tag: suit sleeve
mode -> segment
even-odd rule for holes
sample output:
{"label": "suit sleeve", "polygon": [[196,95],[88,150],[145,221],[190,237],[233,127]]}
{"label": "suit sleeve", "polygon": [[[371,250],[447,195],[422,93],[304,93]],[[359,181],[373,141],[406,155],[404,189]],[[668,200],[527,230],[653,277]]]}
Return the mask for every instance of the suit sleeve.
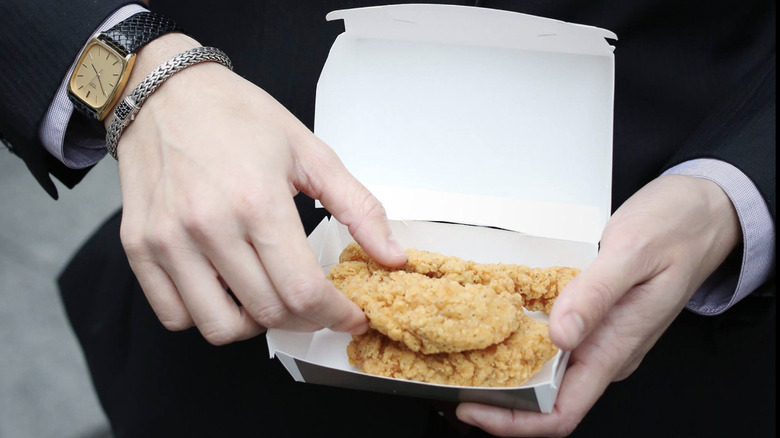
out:
{"label": "suit sleeve", "polygon": [[[736,205],[743,233],[742,258],[735,252],[707,281],[688,304],[689,308],[699,313],[720,313],[754,290],[761,294],[774,294],[774,287],[762,288],[743,275],[747,269],[759,271],[759,278],[771,281],[775,275],[774,250],[776,223],[776,55],[774,50],[748,74],[732,92],[719,103],[697,129],[684,146],[673,158],[669,166],[701,158],[712,158],[731,164],[748,177],[760,194],[754,202],[764,202],[771,218],[767,226],[761,225],[771,233],[758,241],[754,237],[762,234],[761,230],[749,229],[758,216],[741,214],[740,209],[747,211],[762,210],[764,206],[757,205],[748,207]],[[720,289],[737,293],[711,293]],[[759,246],[768,248],[756,253]]]}
{"label": "suit sleeve", "polygon": [[45,150],[38,136],[38,128],[60,84],[74,60],[92,33],[107,16],[124,5],[137,2],[126,0],[76,0],[68,2],[50,1],[6,0],[0,2],[0,16],[4,18],[0,30],[0,91],[0,138],[12,152],[22,159],[38,182],[52,197],[57,198],[57,190],[50,176],[55,177],[68,187],[72,187],[82,179],[88,169],[69,169]]}
{"label": "suit sleeve", "polygon": [[698,158],[714,158],[731,164],[747,175],[759,190],[772,216],[772,221],[776,224],[776,145],[776,55],[774,50],[749,73],[734,90],[723,99],[713,110],[696,130],[683,147],[672,159],[667,167]]}

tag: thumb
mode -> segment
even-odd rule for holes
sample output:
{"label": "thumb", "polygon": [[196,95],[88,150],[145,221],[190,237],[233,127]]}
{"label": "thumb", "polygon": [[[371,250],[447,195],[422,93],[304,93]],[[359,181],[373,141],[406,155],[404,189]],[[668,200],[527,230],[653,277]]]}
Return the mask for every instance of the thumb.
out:
{"label": "thumb", "polygon": [[622,296],[635,285],[643,281],[643,274],[635,257],[607,249],[602,246],[602,250],[590,266],[572,280],[560,293],[551,311],[549,327],[551,339],[561,349],[569,351],[577,347],[588,334],[601,323],[609,311]]}
{"label": "thumb", "polygon": [[[312,193],[306,193],[312,197],[318,199],[331,214],[348,227],[350,233],[367,254],[381,264],[390,267],[399,267],[407,261],[404,249],[393,239],[385,211],[378,199],[347,170],[333,152],[326,146],[329,153],[326,159],[331,162],[326,166],[316,166],[308,172],[309,187],[317,187]],[[325,168],[328,174],[322,174]]]}

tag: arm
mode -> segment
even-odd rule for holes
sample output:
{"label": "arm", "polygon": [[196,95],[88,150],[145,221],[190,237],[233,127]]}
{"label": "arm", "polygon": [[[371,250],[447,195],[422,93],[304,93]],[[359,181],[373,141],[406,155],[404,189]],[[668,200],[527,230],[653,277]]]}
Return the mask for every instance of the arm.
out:
{"label": "arm", "polygon": [[686,305],[687,309],[703,315],[716,315],[724,312],[754,291],[773,275],[776,233],[773,220],[768,207],[758,189],[748,177],[733,165],[715,159],[695,159],[676,166],[666,171],[664,175],[685,175],[709,180],[717,184],[729,198],[737,213],[741,228],[741,257],[733,257],[722,264],[705,282]]}
{"label": "arm", "polygon": [[[320,200],[336,217],[348,224],[353,235],[364,247],[390,266],[404,263],[405,253],[391,239],[383,209],[376,199],[348,173],[332,151],[268,94],[224,67],[211,63],[192,66],[173,76],[148,98],[136,120],[125,130],[118,147],[120,179],[124,206],[121,235],[129,260],[155,312],[166,327],[177,330],[196,325],[210,343],[221,344],[257,335],[267,326],[309,331],[324,326],[357,333],[368,327],[363,313],[328,282],[307,243],[292,197],[300,191]],[[199,43],[179,33],[161,37],[140,50],[126,93],[130,92],[147,73],[168,58]],[[240,306],[233,301],[226,287],[239,299]]]}
{"label": "arm", "polygon": [[[460,404],[457,413],[461,420],[501,436],[562,436],[572,433],[610,383],[627,378],[639,365],[646,354],[686,305],[695,306],[701,299],[706,304],[714,304],[715,313],[726,309],[774,274],[774,244],[769,253],[761,255],[757,264],[759,273],[748,287],[732,286],[724,293],[718,293],[728,282],[728,276],[711,276],[746,236],[751,236],[757,229],[751,215],[738,216],[741,204],[731,204],[728,183],[722,188],[710,178],[668,174],[653,180],[624,203],[610,219],[603,233],[598,256],[590,266],[561,292],[550,315],[550,336],[560,348],[571,351],[569,366],[565,372],[554,411],[550,415],[509,410],[474,404]],[[673,159],[670,166],[703,157],[716,158],[739,170],[735,174],[747,177],[760,194],[758,209],[766,208],[765,215],[770,217],[769,239],[774,242],[775,192],[775,59],[773,54],[765,63],[754,70],[710,116]],[[697,306],[697,310],[707,313],[706,306]],[[707,288],[694,295],[706,281]]]}
{"label": "arm", "polygon": [[[78,123],[83,118],[78,114],[74,114],[74,106],[67,96],[67,85],[78,57],[74,57],[70,68],[64,77],[40,125],[39,134],[44,147],[51,155],[71,169],[85,169],[95,164],[105,156],[105,133],[96,129],[84,129],[92,126]],[[147,11],[147,9],[138,4],[129,4],[116,10],[93,31],[92,36],[108,29],[137,13]]]}
{"label": "arm", "polygon": [[[165,326],[176,331],[196,324],[208,341],[221,344],[250,337],[272,326],[308,331],[322,326],[359,333],[368,326],[362,312],[327,281],[308,245],[292,196],[301,191],[319,200],[346,225],[367,251],[390,266],[404,263],[405,254],[391,238],[383,208],[373,196],[349,174],[332,151],[268,94],[222,66],[207,63],[192,66],[172,77],[150,97],[119,143],[120,173],[123,202],[122,238],[130,263],[154,310]],[[129,93],[149,72],[170,57],[199,44],[183,34],[167,34],[140,49],[125,94]],[[66,168],[46,153],[37,138],[22,144],[24,150],[46,157],[57,168]],[[50,185],[46,172],[53,172],[43,159],[35,162]],[[68,68],[65,64],[49,88],[55,90]],[[68,66],[76,58],[77,48],[68,57]],[[92,32],[78,38],[80,48]]]}
{"label": "arm", "polygon": [[0,2],[0,16],[4,17],[0,40],[0,54],[4,68],[0,76],[0,136],[13,152],[24,160],[33,175],[48,193],[56,198],[57,190],[49,175],[54,176],[70,188],[82,178],[86,170],[72,170],[49,154],[44,148],[38,134],[38,128],[61,82],[79,52],[94,30],[116,9],[132,2],[125,0],[112,0],[97,2],[69,2],[70,9],[64,14],[58,2],[31,2],[20,0]]}

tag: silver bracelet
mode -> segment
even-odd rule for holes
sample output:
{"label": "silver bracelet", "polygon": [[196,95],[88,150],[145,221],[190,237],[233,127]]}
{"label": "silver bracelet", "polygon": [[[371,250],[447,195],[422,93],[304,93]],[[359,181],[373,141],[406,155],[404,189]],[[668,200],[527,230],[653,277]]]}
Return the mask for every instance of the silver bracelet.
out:
{"label": "silver bracelet", "polygon": [[217,62],[232,70],[232,63],[225,53],[218,49],[211,47],[197,47],[181,53],[167,60],[153,71],[129,94],[118,104],[114,110],[115,117],[109,125],[106,136],[106,149],[111,156],[118,160],[117,153],[117,147],[119,139],[123,131],[135,118],[145,100],[166,80],[176,73],[188,67],[198,63],[209,61]]}

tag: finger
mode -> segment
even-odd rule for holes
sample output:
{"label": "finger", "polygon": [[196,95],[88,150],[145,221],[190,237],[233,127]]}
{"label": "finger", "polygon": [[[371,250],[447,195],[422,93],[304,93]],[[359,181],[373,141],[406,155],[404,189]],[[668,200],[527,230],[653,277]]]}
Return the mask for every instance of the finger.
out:
{"label": "finger", "polygon": [[609,384],[609,380],[599,371],[598,365],[578,362],[573,357],[564,375],[553,412],[548,414],[513,410],[472,403],[464,403],[458,406],[456,413],[460,420],[498,436],[515,436],[524,437],[547,436],[566,436],[572,433]]}
{"label": "finger", "polygon": [[206,340],[215,345],[221,345],[250,338],[263,332],[264,328],[254,321],[244,308],[237,305],[230,295],[224,290],[218,278],[218,274],[202,254],[181,252],[171,259],[170,266],[164,266],[168,271],[197,327]]}
{"label": "finger", "polygon": [[222,236],[214,239],[207,248],[207,254],[220,275],[253,319],[261,325],[270,328],[279,328],[297,331],[315,331],[323,327],[322,326],[300,317],[289,311],[283,301],[277,294],[271,282],[254,249],[246,242],[241,240],[229,247],[214,244],[225,239],[230,239],[224,241],[236,241],[235,236]]}
{"label": "finger", "polygon": [[634,256],[625,252],[610,251],[607,247],[602,250],[590,266],[572,280],[561,292],[554,305],[550,314],[550,335],[553,342],[560,348],[567,351],[573,350],[602,321],[609,310],[630,288],[647,278],[646,271]]}
{"label": "finger", "polygon": [[255,218],[249,218],[248,224],[260,224],[259,218],[263,218],[262,226],[247,226],[250,238],[275,289],[286,306],[293,314],[333,330],[354,333],[363,333],[367,328],[367,320],[363,312],[332,285],[325,277],[324,273],[306,241],[305,233],[292,197],[286,192],[268,192],[268,202],[263,206],[259,206],[254,214]]}
{"label": "finger", "polygon": [[[120,238],[131,268],[143,291],[146,298],[159,320],[168,330],[177,331],[188,329],[193,326],[194,322],[175,285],[164,269],[159,265],[142,231],[143,227],[136,226],[143,223],[144,217],[138,213],[134,215],[130,212],[137,211],[127,206],[123,207],[120,231]],[[127,203],[132,204],[128,199]]]}
{"label": "finger", "polygon": [[[330,157],[334,164],[327,167],[327,175],[318,174],[324,167],[317,167],[310,175],[312,186],[316,188],[316,193],[306,193],[323,203],[324,207],[349,228],[350,233],[365,251],[373,258],[383,265],[391,267],[398,267],[406,263],[406,255],[404,250],[392,237],[385,211],[378,199],[370,193],[368,189],[352,176],[334,154]],[[328,147],[323,144],[324,149]]]}
{"label": "finger", "polygon": [[135,262],[131,260],[130,265],[149,303],[159,320],[168,330],[177,331],[188,329],[193,326],[194,322],[187,309],[184,302],[174,284],[162,268],[155,263],[149,261]]}

